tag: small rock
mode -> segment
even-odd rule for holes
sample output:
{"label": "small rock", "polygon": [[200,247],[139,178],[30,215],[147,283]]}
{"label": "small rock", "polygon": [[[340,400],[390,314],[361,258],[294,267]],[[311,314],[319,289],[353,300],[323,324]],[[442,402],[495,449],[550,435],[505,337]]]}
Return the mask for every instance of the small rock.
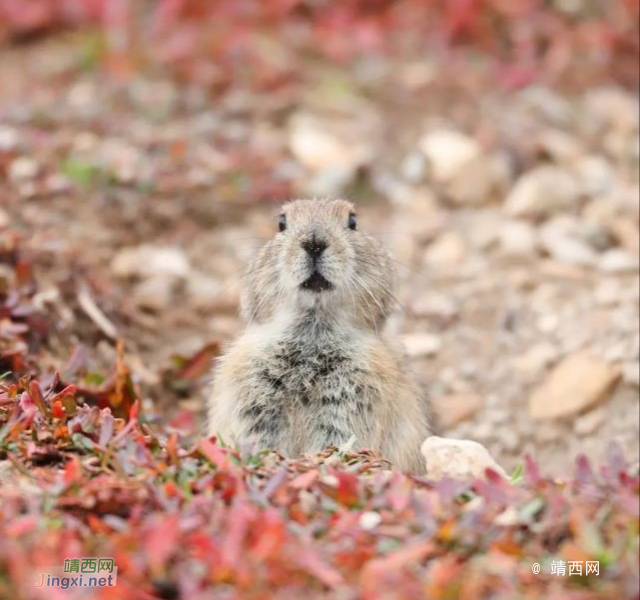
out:
{"label": "small rock", "polygon": [[640,364],[637,360],[626,363],[622,365],[622,375],[624,383],[636,387],[640,387]]}
{"label": "small rock", "polygon": [[18,130],[4,125],[0,125],[0,151],[10,151],[15,150],[18,146],[19,141],[19,137]]}
{"label": "small rock", "polygon": [[455,232],[444,232],[428,247],[425,253],[425,259],[429,265],[439,267],[448,267],[459,264],[464,260],[466,252],[465,244],[461,236]]}
{"label": "small rock", "polygon": [[132,294],[135,302],[137,306],[153,311],[160,311],[169,307],[173,301],[175,291],[177,282],[173,276],[162,275],[155,275],[143,281],[134,287]]}
{"label": "small rock", "polygon": [[552,313],[550,314],[546,314],[540,315],[536,321],[536,325],[539,330],[544,333],[553,333],[557,331],[560,325],[560,317],[556,314]]}
{"label": "small rock", "polygon": [[611,191],[615,180],[613,169],[606,159],[597,155],[588,155],[580,159],[576,165],[576,172],[584,194],[592,196],[604,195]]}
{"label": "small rock", "polygon": [[536,232],[533,226],[525,221],[509,221],[502,226],[499,235],[500,250],[505,256],[516,257],[531,257],[535,256],[536,246]]}
{"label": "small rock", "polygon": [[421,153],[414,151],[408,154],[402,161],[400,168],[400,172],[405,180],[411,183],[419,183],[424,179],[427,169],[426,157]]}
{"label": "small rock", "polygon": [[620,217],[612,219],[609,225],[612,235],[622,248],[637,255],[640,251],[640,231],[637,224],[628,218]]}
{"label": "small rock", "polygon": [[344,170],[351,173],[370,158],[372,149],[363,143],[358,143],[339,135],[332,130],[331,124],[312,114],[298,113],[292,117],[290,123],[289,146],[296,159],[310,171],[319,172],[327,170]]}
{"label": "small rock", "polygon": [[495,461],[484,447],[477,442],[470,440],[447,439],[436,436],[429,436],[423,444],[421,450],[426,462],[426,478],[433,480],[439,480],[443,478],[466,479],[484,477],[486,469],[490,468],[506,478],[506,473]]}
{"label": "small rock", "polygon": [[537,145],[542,152],[553,159],[554,162],[571,163],[582,154],[582,149],[580,143],[575,138],[561,130],[557,129],[548,129],[541,132],[537,141]]}
{"label": "small rock", "polygon": [[111,268],[115,275],[119,277],[149,277],[153,275],[168,275],[184,279],[190,272],[190,266],[189,261],[184,251],[176,247],[167,247],[147,245],[141,245],[136,247],[126,248],[118,252],[112,261]]}
{"label": "small rock", "polygon": [[419,142],[419,147],[428,160],[430,171],[435,181],[442,183],[449,182],[465,168],[467,164],[481,156],[481,148],[475,140],[465,134],[449,129],[441,129],[427,132]]}
{"label": "small rock", "polygon": [[585,96],[584,103],[590,120],[600,121],[600,125],[610,126],[622,132],[637,133],[639,122],[637,99],[631,94],[620,88],[610,87],[604,87],[590,90]]}
{"label": "small rock", "polygon": [[548,342],[540,342],[530,348],[523,354],[516,357],[513,362],[514,368],[522,374],[532,376],[539,376],[542,372],[545,369],[557,359],[559,351],[555,345]]}
{"label": "small rock", "polygon": [[515,428],[503,427],[497,434],[498,440],[500,447],[509,452],[513,452],[517,450],[520,445],[520,436],[518,432]]}
{"label": "small rock", "polygon": [[411,306],[411,312],[418,317],[429,317],[445,321],[449,321],[457,316],[459,312],[459,307],[456,301],[447,295],[443,294],[426,294],[419,294]]}
{"label": "small rock", "polygon": [[489,203],[493,199],[496,186],[496,177],[493,171],[491,162],[483,156],[479,156],[466,162],[450,179],[446,188],[447,197],[453,204],[461,206],[478,206]]}
{"label": "small rock", "polygon": [[605,361],[596,358],[584,351],[570,355],[557,365],[547,378],[538,388],[534,390],[529,399],[529,412],[534,419],[554,419],[576,414],[592,406],[601,403],[617,382],[620,376],[620,370]]}
{"label": "small rock", "polygon": [[578,417],[575,421],[574,426],[574,432],[580,436],[584,436],[592,434],[601,426],[605,419],[605,412],[601,407]]}
{"label": "small rock", "polygon": [[188,294],[192,301],[194,308],[201,309],[207,309],[211,307],[215,299],[221,292],[223,288],[222,284],[216,279],[200,272],[192,271],[186,281],[186,289]]}
{"label": "small rock", "polygon": [[598,261],[598,266],[600,270],[606,273],[637,273],[640,266],[640,262],[638,256],[624,250],[618,248],[614,248],[604,252]]}
{"label": "small rock", "polygon": [[426,333],[417,333],[402,336],[402,341],[407,355],[411,358],[435,356],[439,351],[442,344],[440,338],[434,335]]}
{"label": "small rock", "polygon": [[547,217],[559,211],[571,208],[576,204],[579,198],[579,188],[574,178],[565,170],[558,167],[546,165],[538,167],[522,175],[516,182],[505,202],[505,211],[512,216],[521,217],[541,218]]}
{"label": "small rock", "polygon": [[374,529],[382,522],[382,518],[378,512],[368,511],[361,514],[359,518],[359,523],[362,529],[369,531]]}
{"label": "small rock", "polygon": [[623,296],[623,291],[620,282],[615,279],[604,279],[599,282],[594,291],[593,297],[594,297],[596,303],[600,306],[614,306],[618,304]]}
{"label": "small rock", "polygon": [[539,237],[539,241],[543,249],[547,251],[551,257],[560,262],[572,265],[589,266],[595,262],[596,258],[596,254],[592,248],[577,237],[577,225],[573,219],[569,217],[558,217],[546,223],[540,228]]}
{"label": "small rock", "polygon": [[534,431],[534,437],[536,441],[541,444],[547,444],[555,442],[566,437],[566,427],[559,423],[547,422],[542,423],[538,423]]}
{"label": "small rock", "polygon": [[8,169],[8,176],[9,180],[15,183],[30,181],[36,177],[40,168],[38,164],[34,159],[26,157],[19,157],[11,162]]}
{"label": "small rock", "polygon": [[449,394],[436,398],[433,405],[437,418],[437,422],[443,429],[447,430],[468,419],[481,409],[484,403],[481,397],[475,394]]}

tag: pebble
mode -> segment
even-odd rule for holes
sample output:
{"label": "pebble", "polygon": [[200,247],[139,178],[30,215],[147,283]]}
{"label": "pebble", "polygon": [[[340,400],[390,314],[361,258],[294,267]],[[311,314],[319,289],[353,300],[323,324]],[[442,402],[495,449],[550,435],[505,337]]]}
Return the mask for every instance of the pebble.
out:
{"label": "pebble", "polygon": [[489,203],[493,198],[496,185],[496,176],[494,172],[492,163],[484,156],[478,156],[469,160],[449,179],[446,188],[447,199],[452,203],[459,206],[479,206]]}
{"label": "pebble", "polygon": [[519,217],[544,218],[563,210],[572,208],[577,204],[579,197],[579,188],[573,176],[565,170],[555,166],[547,165],[537,167],[523,174],[516,182],[505,201],[505,210],[510,216]]}
{"label": "pebble", "polygon": [[169,307],[173,301],[176,284],[176,280],[172,277],[168,277],[164,275],[155,275],[137,284],[133,290],[133,298],[137,306],[153,311],[160,311]]}
{"label": "pebble", "polygon": [[19,137],[18,130],[8,126],[0,125],[0,151],[4,152],[13,151],[18,147],[19,143]]}
{"label": "pebble", "polygon": [[365,530],[368,531],[375,529],[382,521],[382,518],[379,513],[371,511],[366,511],[360,515],[359,520],[360,527]]}
{"label": "pebble", "polygon": [[539,231],[539,242],[542,247],[551,257],[560,262],[572,265],[589,266],[596,262],[597,254],[592,248],[577,237],[577,227],[575,221],[569,217],[562,216],[554,218],[543,225]]}
{"label": "pebble", "polygon": [[460,132],[450,129],[437,129],[426,133],[419,142],[419,147],[427,159],[431,175],[436,182],[443,183],[451,181],[454,177],[462,172],[470,162],[481,156],[481,149],[478,143],[472,138]]}
{"label": "pebble", "polygon": [[410,358],[427,357],[434,356],[440,351],[442,344],[441,339],[437,336],[426,333],[416,333],[402,336],[402,340],[406,353]]}
{"label": "pebble", "polygon": [[147,245],[141,245],[136,247],[126,248],[118,252],[112,261],[111,268],[114,274],[119,277],[148,277],[154,275],[165,275],[185,278],[191,270],[189,261],[184,251],[177,247],[170,247]]}
{"label": "pebble", "polygon": [[640,364],[637,359],[634,361],[627,362],[622,365],[622,375],[624,383],[636,387],[640,387]]}
{"label": "pebble", "polygon": [[219,280],[209,276],[204,273],[197,271],[191,271],[186,281],[186,287],[188,296],[196,309],[209,309],[223,289],[223,286]]}
{"label": "pebble", "polygon": [[640,266],[640,262],[637,255],[619,248],[612,248],[601,255],[598,260],[598,268],[605,273],[637,273]]}
{"label": "pebble", "polygon": [[558,358],[559,350],[555,345],[549,342],[540,342],[531,347],[524,353],[516,357],[513,361],[514,368],[524,375],[531,376],[538,376],[551,364]]}
{"label": "pebble", "polygon": [[421,182],[425,177],[427,170],[427,164],[425,156],[421,153],[416,151],[412,151],[404,157],[400,166],[400,172],[404,179],[409,182],[415,184]]}
{"label": "pebble", "polygon": [[518,432],[513,428],[505,427],[500,430],[497,437],[500,445],[504,449],[509,452],[513,452],[519,448],[520,444],[520,436]]}
{"label": "pebble", "polygon": [[583,350],[570,355],[560,362],[544,381],[534,390],[529,399],[529,412],[534,419],[554,419],[576,414],[603,401],[618,381],[620,374],[619,369],[608,363],[591,355]]}
{"label": "pebble", "polygon": [[436,238],[436,239],[427,249],[425,253],[425,260],[429,265],[439,267],[448,267],[460,264],[465,259],[466,249],[464,241],[458,233],[454,232],[445,232]]}
{"label": "pebble", "polygon": [[599,282],[596,287],[593,294],[594,300],[599,306],[608,307],[618,305],[623,297],[623,291],[620,283],[617,279],[607,278]]}
{"label": "pebble", "polygon": [[592,196],[600,196],[609,193],[613,188],[615,182],[615,178],[613,170],[609,162],[601,156],[597,155],[588,155],[579,159],[575,167],[578,180],[582,189],[582,193]]}
{"label": "pebble", "polygon": [[8,176],[9,180],[15,183],[26,182],[35,178],[40,170],[39,164],[34,159],[27,157],[19,157],[11,162],[8,169]]}
{"label": "pebble", "polygon": [[536,231],[534,227],[528,222],[520,220],[511,220],[502,225],[499,234],[499,247],[502,254],[511,257],[535,257],[537,240]]}
{"label": "pebble", "polygon": [[578,417],[574,423],[574,432],[580,436],[586,436],[591,434],[598,430],[604,421],[605,419],[605,412],[601,407]]}
{"label": "pebble", "polygon": [[478,395],[470,393],[450,394],[441,396],[435,399],[433,403],[434,410],[436,414],[438,425],[447,430],[470,418],[482,408],[484,404],[483,399]]}
{"label": "pebble", "polygon": [[327,170],[340,171],[352,173],[370,157],[371,151],[363,140],[359,142],[344,138],[333,132],[329,123],[314,115],[306,113],[296,113],[292,118],[289,124],[289,148],[296,159],[310,171],[319,172]]}
{"label": "pebble", "polygon": [[417,297],[411,306],[411,312],[418,317],[428,317],[437,318],[443,320],[449,320],[455,317],[459,312],[459,306],[457,302],[448,295],[441,294],[425,293],[423,294],[417,294]]}
{"label": "pebble", "polygon": [[485,447],[477,442],[470,440],[447,439],[436,436],[429,436],[423,444],[421,450],[426,462],[426,479],[439,480],[444,478],[463,479],[484,478],[486,469],[490,468],[497,472],[504,477],[508,477],[503,469],[492,457]]}

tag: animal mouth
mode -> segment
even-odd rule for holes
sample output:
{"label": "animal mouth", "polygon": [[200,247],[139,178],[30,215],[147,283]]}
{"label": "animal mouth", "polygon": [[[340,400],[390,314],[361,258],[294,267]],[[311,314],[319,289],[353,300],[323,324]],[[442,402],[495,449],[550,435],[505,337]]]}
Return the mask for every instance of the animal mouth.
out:
{"label": "animal mouth", "polygon": [[308,290],[318,293],[329,290],[333,288],[333,284],[325,278],[322,274],[315,270],[306,280],[302,282],[301,287]]}

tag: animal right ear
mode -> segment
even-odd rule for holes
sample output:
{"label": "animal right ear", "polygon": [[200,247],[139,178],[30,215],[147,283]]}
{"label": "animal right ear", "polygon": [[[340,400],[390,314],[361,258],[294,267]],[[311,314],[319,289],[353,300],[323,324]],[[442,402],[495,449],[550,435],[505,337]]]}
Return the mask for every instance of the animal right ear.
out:
{"label": "animal right ear", "polygon": [[279,231],[282,232],[286,229],[287,223],[286,215],[284,214],[280,214],[279,216],[278,225]]}

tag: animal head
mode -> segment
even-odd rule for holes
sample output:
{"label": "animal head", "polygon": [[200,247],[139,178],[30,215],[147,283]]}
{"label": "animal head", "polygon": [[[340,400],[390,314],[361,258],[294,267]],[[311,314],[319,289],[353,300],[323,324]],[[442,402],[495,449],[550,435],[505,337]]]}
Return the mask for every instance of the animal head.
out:
{"label": "animal head", "polygon": [[361,231],[354,204],[343,200],[295,200],[284,205],[274,226],[274,236],[261,250],[248,270],[243,296],[243,313],[249,321],[264,322],[280,310],[308,313],[316,312],[328,318],[338,318],[374,328],[383,323],[392,308],[395,273],[389,254],[378,241]]}

